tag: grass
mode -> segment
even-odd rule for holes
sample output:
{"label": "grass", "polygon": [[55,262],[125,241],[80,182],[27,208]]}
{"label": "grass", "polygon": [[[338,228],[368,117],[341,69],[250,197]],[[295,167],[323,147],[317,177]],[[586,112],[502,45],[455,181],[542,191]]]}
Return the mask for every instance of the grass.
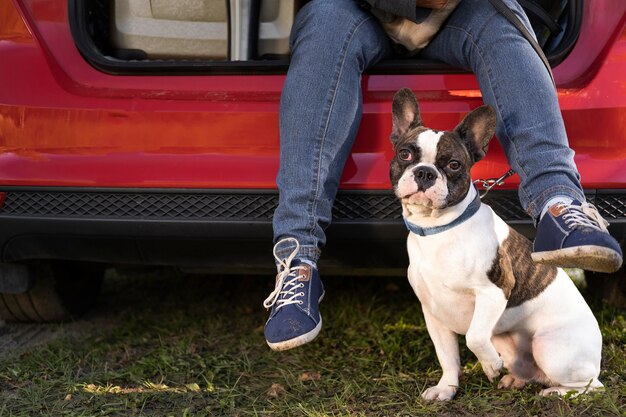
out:
{"label": "grass", "polygon": [[[604,391],[570,399],[539,397],[536,384],[519,391],[498,390],[487,380],[472,354],[462,346],[463,373],[457,399],[446,403],[432,403],[420,399],[420,393],[439,379],[440,372],[417,300],[404,278],[324,278],[327,294],[322,306],[324,327],[318,339],[306,346],[286,352],[271,352],[264,342],[263,327],[267,312],[260,305],[274,283],[270,277],[208,277],[161,271],[148,274],[108,274],[99,308],[77,322],[60,325],[45,325],[59,336],[33,347],[3,353],[0,359],[0,416],[348,416],[626,416],[626,311],[599,304],[592,305],[603,331],[604,343],[602,380],[607,387]],[[15,325],[6,325],[5,331],[13,331]]]}

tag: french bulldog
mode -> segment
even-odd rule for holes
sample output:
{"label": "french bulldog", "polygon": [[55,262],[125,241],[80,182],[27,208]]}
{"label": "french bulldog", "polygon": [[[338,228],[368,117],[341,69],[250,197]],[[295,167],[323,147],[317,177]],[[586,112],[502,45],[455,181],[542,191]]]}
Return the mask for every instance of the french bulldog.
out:
{"label": "french bulldog", "polygon": [[481,106],[470,113],[451,131],[432,130],[423,125],[417,100],[411,90],[405,88],[395,94],[392,106],[393,129],[390,135],[395,154],[390,164],[390,177],[394,192],[400,201],[405,222],[410,231],[407,241],[409,259],[408,280],[420,301],[428,331],[442,369],[442,376],[438,384],[423,391],[422,397],[429,400],[451,400],[457,392],[461,367],[457,335],[465,335],[466,345],[476,356],[489,380],[494,381],[505,367],[509,372],[499,380],[498,388],[521,388],[531,381],[544,385],[541,395],[586,392],[603,386],[599,380],[602,340],[597,320],[571,280],[562,269],[533,263],[531,259],[531,242],[506,224],[488,205],[482,203],[470,177],[471,167],[484,157],[495,130],[496,114],[490,106]]}

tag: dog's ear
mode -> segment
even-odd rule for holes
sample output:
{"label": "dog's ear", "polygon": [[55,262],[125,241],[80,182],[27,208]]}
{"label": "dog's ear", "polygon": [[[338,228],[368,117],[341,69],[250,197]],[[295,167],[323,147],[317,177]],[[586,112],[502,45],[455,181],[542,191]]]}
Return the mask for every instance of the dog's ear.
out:
{"label": "dog's ear", "polygon": [[423,124],[420,114],[418,102],[413,92],[407,88],[402,88],[394,95],[392,107],[392,119],[393,127],[390,137],[391,141],[395,144],[399,137],[408,131]]}
{"label": "dog's ear", "polygon": [[487,105],[483,105],[469,113],[454,130],[466,143],[473,157],[475,163],[485,157],[489,144],[495,132],[496,122],[496,114],[492,107]]}

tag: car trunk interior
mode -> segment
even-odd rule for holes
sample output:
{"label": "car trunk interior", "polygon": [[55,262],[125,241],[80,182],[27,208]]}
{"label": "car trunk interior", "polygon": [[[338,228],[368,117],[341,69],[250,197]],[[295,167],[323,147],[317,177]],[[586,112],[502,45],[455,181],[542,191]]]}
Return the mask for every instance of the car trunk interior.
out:
{"label": "car trunk interior", "polygon": [[[105,72],[118,74],[254,73],[284,73],[289,63],[289,34],[295,15],[307,0],[179,0],[175,2],[167,0],[69,0],[69,14],[72,33],[79,50],[93,66]],[[582,18],[582,0],[518,0],[527,12],[538,41],[552,66],[558,65],[567,55],[577,40]],[[461,71],[436,62],[418,57],[401,58],[385,61],[369,72],[377,73],[424,73]]]}

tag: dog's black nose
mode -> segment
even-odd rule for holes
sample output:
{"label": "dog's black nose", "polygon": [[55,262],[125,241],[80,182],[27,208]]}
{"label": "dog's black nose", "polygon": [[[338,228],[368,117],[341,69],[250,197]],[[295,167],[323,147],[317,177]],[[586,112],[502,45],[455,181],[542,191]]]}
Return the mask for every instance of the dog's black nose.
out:
{"label": "dog's black nose", "polygon": [[419,190],[425,190],[431,187],[435,182],[437,178],[437,171],[433,167],[425,166],[419,166],[414,169],[414,178]]}

